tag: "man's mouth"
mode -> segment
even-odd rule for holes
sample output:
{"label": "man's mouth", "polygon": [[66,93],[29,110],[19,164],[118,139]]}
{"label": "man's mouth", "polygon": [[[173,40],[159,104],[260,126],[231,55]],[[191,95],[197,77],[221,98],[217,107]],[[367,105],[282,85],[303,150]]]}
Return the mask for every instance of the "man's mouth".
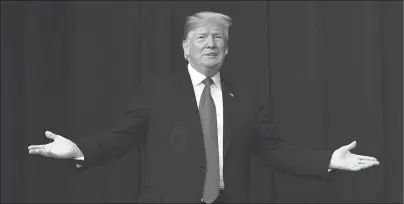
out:
{"label": "man's mouth", "polygon": [[217,53],[210,53],[208,54],[204,54],[207,56],[217,56]]}

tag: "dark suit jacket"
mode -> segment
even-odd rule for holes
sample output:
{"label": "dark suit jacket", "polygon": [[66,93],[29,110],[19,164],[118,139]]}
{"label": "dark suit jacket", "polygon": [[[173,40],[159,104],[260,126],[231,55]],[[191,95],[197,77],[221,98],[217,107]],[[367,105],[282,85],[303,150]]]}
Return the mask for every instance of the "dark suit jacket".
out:
{"label": "dark suit jacket", "polygon": [[[151,79],[135,94],[134,99],[129,109],[111,131],[75,142],[85,155],[83,170],[95,165],[99,165],[121,156],[137,143],[144,141],[145,147],[145,156],[142,168],[142,180],[138,202],[200,202],[203,190],[206,162],[204,152],[204,145],[198,109],[191,80],[186,69],[181,72],[165,74]],[[250,160],[253,152],[276,169],[294,174],[317,176],[326,179],[328,175],[328,166],[333,151],[308,150],[287,144],[282,141],[269,114],[268,105],[264,103],[260,96],[242,88],[238,88],[222,78],[223,105],[224,111],[224,154],[224,178],[227,202],[249,202]]]}

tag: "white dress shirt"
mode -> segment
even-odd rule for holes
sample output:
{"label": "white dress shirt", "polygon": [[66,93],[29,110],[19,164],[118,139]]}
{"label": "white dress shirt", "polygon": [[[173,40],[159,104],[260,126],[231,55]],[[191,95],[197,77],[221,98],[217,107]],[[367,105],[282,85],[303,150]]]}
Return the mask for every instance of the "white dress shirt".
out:
{"label": "white dress shirt", "polygon": [[[220,188],[222,189],[224,188],[223,171],[223,103],[221,83],[220,74],[219,72],[212,77],[213,82],[215,83],[211,85],[211,94],[216,107],[217,123],[218,142],[218,146],[220,178]],[[201,82],[207,77],[197,71],[188,63],[188,71],[193,85],[196,101],[199,108],[200,99],[205,85]]]}

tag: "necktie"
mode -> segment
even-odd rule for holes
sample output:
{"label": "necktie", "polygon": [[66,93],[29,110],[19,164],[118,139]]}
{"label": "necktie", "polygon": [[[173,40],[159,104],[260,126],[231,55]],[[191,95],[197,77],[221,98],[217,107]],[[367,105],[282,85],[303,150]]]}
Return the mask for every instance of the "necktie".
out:
{"label": "necktie", "polygon": [[203,195],[202,200],[207,203],[212,203],[218,197],[220,190],[219,162],[218,141],[216,110],[214,102],[211,93],[210,85],[214,83],[212,79],[208,77],[203,82],[205,86],[201,96],[199,108],[202,129],[204,141],[206,161],[207,164]]}

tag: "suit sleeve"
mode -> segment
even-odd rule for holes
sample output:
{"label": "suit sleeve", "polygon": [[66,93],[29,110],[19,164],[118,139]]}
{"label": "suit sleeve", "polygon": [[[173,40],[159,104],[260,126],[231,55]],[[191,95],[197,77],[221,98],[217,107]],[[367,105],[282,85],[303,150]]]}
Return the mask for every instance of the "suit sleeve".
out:
{"label": "suit sleeve", "polygon": [[134,147],[139,147],[143,137],[146,135],[148,118],[147,103],[150,95],[147,90],[140,88],[134,95],[129,108],[127,109],[110,130],[89,135],[82,136],[79,140],[75,142],[84,155],[84,161],[78,162],[81,166],[79,170],[82,171],[94,166],[101,165],[109,162],[122,156]]}
{"label": "suit sleeve", "polygon": [[260,105],[256,115],[256,123],[254,134],[254,153],[265,161],[276,170],[293,174],[298,175],[319,177],[326,180],[330,179],[331,172],[328,171],[329,164],[333,151],[311,149],[285,143],[280,136],[276,126],[270,117],[268,106],[264,105]]}

